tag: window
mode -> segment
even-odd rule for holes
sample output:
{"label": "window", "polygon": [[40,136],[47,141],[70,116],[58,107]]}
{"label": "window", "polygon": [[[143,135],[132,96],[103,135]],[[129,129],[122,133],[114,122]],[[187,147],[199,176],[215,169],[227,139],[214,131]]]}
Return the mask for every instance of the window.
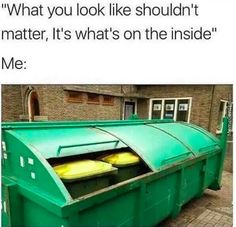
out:
{"label": "window", "polygon": [[162,99],[151,99],[150,104],[150,111],[149,118],[152,119],[173,119],[178,121],[182,121],[189,122],[190,116],[191,102],[192,98],[164,98]]}
{"label": "window", "polygon": [[163,118],[166,119],[174,119],[175,107],[175,100],[164,100],[164,114]]}
{"label": "window", "polygon": [[77,103],[82,103],[83,101],[83,93],[81,92],[73,91],[69,91],[68,94],[68,102]]}
{"label": "window", "polygon": [[219,133],[223,132],[222,131],[223,123],[223,118],[226,116],[230,117],[229,118],[229,130],[232,131],[232,122],[233,124],[232,117],[233,105],[232,101],[230,104],[229,102],[225,100],[221,100],[220,102],[218,116],[217,124],[217,128],[216,132]]}
{"label": "window", "polygon": [[177,115],[176,120],[179,121],[183,121],[188,122],[189,112],[189,107],[190,103],[189,99],[180,99],[178,100],[177,101],[178,104],[177,109]]}
{"label": "window", "polygon": [[153,100],[152,105],[152,118],[157,119],[161,119],[162,105],[162,100]]}
{"label": "window", "polygon": [[100,104],[100,102],[99,95],[97,94],[90,93],[86,94],[88,95],[87,103],[90,104]]}
{"label": "window", "polygon": [[114,97],[110,96],[105,96],[104,94],[103,99],[103,105],[114,105]]}

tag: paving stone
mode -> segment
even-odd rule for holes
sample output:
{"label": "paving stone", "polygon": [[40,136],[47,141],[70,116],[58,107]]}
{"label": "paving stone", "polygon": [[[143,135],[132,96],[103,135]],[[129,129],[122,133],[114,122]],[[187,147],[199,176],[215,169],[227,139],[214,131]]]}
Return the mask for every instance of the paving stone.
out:
{"label": "paving stone", "polygon": [[191,223],[186,226],[188,227],[195,227],[197,226],[193,223]]}
{"label": "paving stone", "polygon": [[231,227],[233,225],[231,224],[226,224],[226,223],[222,226],[225,227]]}
{"label": "paving stone", "polygon": [[222,224],[218,223],[213,226],[215,227],[222,227]]}
{"label": "paving stone", "polygon": [[218,214],[216,214],[214,218],[214,220],[218,221],[219,220],[221,219],[222,215]]}
{"label": "paving stone", "polygon": [[214,225],[209,223],[204,226],[205,227],[213,227]]}

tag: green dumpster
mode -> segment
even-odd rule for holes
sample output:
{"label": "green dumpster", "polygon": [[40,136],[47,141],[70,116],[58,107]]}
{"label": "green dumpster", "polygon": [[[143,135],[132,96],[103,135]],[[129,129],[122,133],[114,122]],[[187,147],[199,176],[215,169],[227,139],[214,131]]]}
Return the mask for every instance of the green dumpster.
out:
{"label": "green dumpster", "polygon": [[[2,226],[56,226],[60,227],[75,226],[154,226],[167,217],[175,217],[180,211],[182,206],[192,198],[201,196],[205,189],[219,190],[221,186],[221,178],[226,148],[228,121],[225,117],[221,140],[217,138],[205,130],[195,125],[179,122],[152,120],[102,121],[78,122],[2,123]],[[81,187],[80,179],[71,182],[65,181],[56,173],[54,167],[61,164],[83,160],[96,160],[102,156],[124,151],[128,151],[139,157],[142,171],[135,171],[118,180],[114,180],[123,170],[118,167],[114,167],[116,171],[111,174],[83,179]]]}

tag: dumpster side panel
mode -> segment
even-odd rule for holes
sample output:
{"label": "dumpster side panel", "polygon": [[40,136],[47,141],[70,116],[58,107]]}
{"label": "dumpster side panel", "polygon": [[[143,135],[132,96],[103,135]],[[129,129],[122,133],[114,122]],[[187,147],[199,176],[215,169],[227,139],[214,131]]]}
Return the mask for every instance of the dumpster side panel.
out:
{"label": "dumpster side panel", "polygon": [[21,198],[17,191],[18,185],[16,184],[12,181],[4,177],[2,177],[2,222],[2,226],[18,226],[20,222],[21,224],[21,219],[23,212],[21,208],[22,202]]}
{"label": "dumpster side panel", "polygon": [[[35,148],[32,144],[28,144],[23,143],[21,139],[17,134],[12,131],[8,131],[4,133],[4,138],[6,145],[6,149],[7,159],[5,159],[2,168],[3,173],[4,171],[4,176],[14,179],[17,179],[18,183],[25,183],[33,187],[37,187],[41,191],[55,199],[63,203],[64,201],[72,199],[71,197],[63,184],[57,175],[52,169],[52,168],[48,163]],[[44,183],[47,182],[47,184]]]}
{"label": "dumpster side panel", "polygon": [[141,224],[148,226],[152,226],[156,224],[162,220],[170,215],[172,211],[176,201],[176,197],[178,188],[176,187],[178,184],[178,173],[174,172],[147,184],[146,188],[145,197],[145,204],[146,204],[144,212],[143,223]]}
{"label": "dumpster side panel", "polygon": [[[218,169],[216,168],[219,158],[216,154],[210,157],[206,156],[204,157],[206,158],[193,161],[190,165],[188,160],[181,167],[174,166],[156,173],[146,179],[136,181],[139,187],[132,189],[134,183],[128,183],[126,186],[132,188],[128,191],[115,193],[114,196],[100,203],[98,198],[96,205],[87,208],[77,213],[77,219],[81,226],[153,226],[169,216],[174,216],[179,213],[183,205],[193,198],[201,195],[206,188],[213,183],[216,178],[214,174],[207,175],[213,168],[216,175]],[[159,174],[161,177],[156,178]],[[175,168],[175,172],[171,170]]]}
{"label": "dumpster side panel", "polygon": [[[102,202],[98,199],[94,205],[82,210],[74,211],[67,217],[59,217],[33,201],[22,197],[22,217],[21,221],[24,226],[51,226],[86,226],[84,227],[94,226],[153,226],[169,216],[172,216],[176,211],[180,210],[182,206],[191,199],[199,195],[207,187],[213,183],[217,175],[217,168],[215,168],[219,162],[219,153],[210,157],[190,164],[189,165],[187,160],[181,169],[174,166],[154,174],[146,179],[134,181],[134,183],[127,183],[126,186],[131,190],[114,193],[114,196]],[[172,168],[176,168],[175,172],[171,172]],[[160,174],[162,175],[157,178],[155,177]],[[132,186],[138,184],[137,188]]]}
{"label": "dumpster side panel", "polygon": [[[105,202],[92,207],[88,209],[84,210],[78,214],[78,219],[81,226],[119,226],[134,226],[135,222],[134,218],[138,211],[139,204],[139,190],[133,190],[126,193],[117,196]],[[70,224],[73,225],[73,223]]]}
{"label": "dumpster side panel", "polygon": [[187,203],[188,201],[196,196],[201,194],[203,190],[203,186],[204,176],[203,171],[204,161],[200,161],[196,163],[192,165],[191,165],[184,169],[183,180],[183,187],[181,188],[182,192],[181,204]]}
{"label": "dumpster side panel", "polygon": [[[73,212],[66,216],[59,216],[54,214],[36,202],[33,198],[29,199],[23,196],[17,201],[21,201],[21,217],[20,221],[23,226],[54,226],[128,226],[152,226],[158,223],[167,217],[172,215],[180,210],[183,204],[200,194],[203,190],[203,185],[205,181],[205,188],[214,182],[217,171],[215,167],[219,161],[219,155],[214,155],[208,158],[190,163],[186,160],[181,168],[174,166],[151,175],[123,185],[129,190],[119,190],[115,193],[111,189],[112,197],[104,193],[103,197],[109,197],[102,201],[98,198],[93,205],[83,209],[79,208],[76,212],[73,208]],[[3,226],[7,226],[6,221]],[[86,199],[82,202],[86,203]],[[80,199],[77,203],[80,204]]]}
{"label": "dumpster side panel", "polygon": [[2,226],[10,226],[10,217],[9,200],[9,194],[8,189],[3,183],[2,185],[2,200],[1,198],[2,205],[1,220]]}
{"label": "dumpster side panel", "polygon": [[32,201],[26,198],[22,198],[22,205],[21,209],[23,210],[23,215],[21,220],[22,224],[22,226],[29,227],[33,227],[31,226],[38,227],[43,227],[41,226],[48,227],[52,226],[57,227],[68,226],[68,220],[60,217],[47,210],[43,207]]}
{"label": "dumpster side panel", "polygon": [[222,153],[218,153],[215,155],[210,157],[207,162],[206,177],[206,183],[207,187],[211,188],[212,185],[218,185],[219,178],[218,173],[219,175],[219,170],[221,163],[221,157]]}

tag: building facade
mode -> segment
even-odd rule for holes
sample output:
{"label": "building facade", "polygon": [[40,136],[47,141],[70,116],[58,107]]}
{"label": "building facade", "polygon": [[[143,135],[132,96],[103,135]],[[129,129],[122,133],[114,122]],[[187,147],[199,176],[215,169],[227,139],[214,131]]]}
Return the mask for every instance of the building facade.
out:
{"label": "building facade", "polygon": [[137,114],[139,118],[152,119],[171,119],[189,122],[196,124],[214,133],[221,133],[222,118],[226,115],[232,116],[232,97],[233,89],[232,85],[2,85],[2,121],[27,121],[82,120],[128,119],[133,114]]}

